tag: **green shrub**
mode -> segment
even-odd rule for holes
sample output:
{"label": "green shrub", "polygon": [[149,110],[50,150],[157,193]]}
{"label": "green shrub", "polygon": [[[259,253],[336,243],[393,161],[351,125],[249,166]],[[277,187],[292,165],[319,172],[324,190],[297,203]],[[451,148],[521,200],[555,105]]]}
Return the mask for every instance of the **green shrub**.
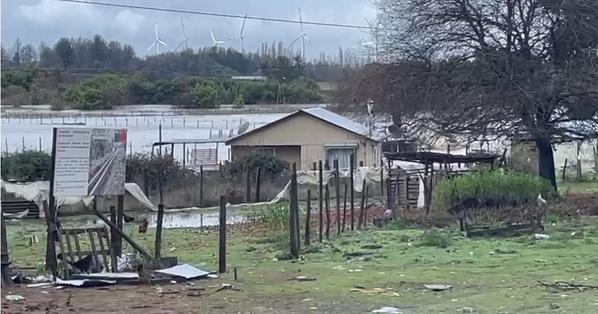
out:
{"label": "green shrub", "polygon": [[432,197],[432,201],[435,208],[445,210],[451,208],[455,199],[462,199],[475,198],[481,203],[488,202],[515,203],[519,204],[529,201],[535,202],[537,195],[541,193],[544,199],[548,199],[553,195],[554,191],[549,182],[537,176],[525,173],[512,171],[505,172],[501,171],[482,171],[465,174],[442,180],[435,186]]}
{"label": "green shrub", "polygon": [[6,153],[2,153],[1,160],[1,176],[3,180],[31,181],[40,180],[47,180],[48,178],[51,166],[51,155],[43,151],[29,150],[25,150],[23,151]]}
{"label": "green shrub", "polygon": [[[233,176],[237,176],[243,173],[248,166],[254,171],[256,169],[261,168],[261,176],[266,177],[272,177],[282,173],[289,168],[288,163],[274,156],[258,151],[253,151],[237,159],[232,162],[228,162],[226,165],[229,175]],[[251,174],[255,176],[255,173]]]}

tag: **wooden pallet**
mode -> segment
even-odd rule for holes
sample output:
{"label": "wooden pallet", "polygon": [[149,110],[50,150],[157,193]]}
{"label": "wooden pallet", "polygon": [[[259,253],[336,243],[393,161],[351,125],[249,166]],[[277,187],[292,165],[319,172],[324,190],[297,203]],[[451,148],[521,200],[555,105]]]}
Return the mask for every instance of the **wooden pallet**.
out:
{"label": "wooden pallet", "polygon": [[[58,236],[59,247],[62,254],[62,261],[64,272],[64,279],[70,278],[69,266],[69,262],[75,262],[85,257],[90,254],[94,256],[96,261],[100,263],[99,257],[101,256],[101,262],[106,270],[111,269],[112,272],[118,272],[117,265],[117,260],[114,256],[107,227],[96,227],[92,228],[83,228],[59,229]],[[81,251],[81,236],[88,237],[91,251]],[[110,258],[110,268],[108,256]]]}

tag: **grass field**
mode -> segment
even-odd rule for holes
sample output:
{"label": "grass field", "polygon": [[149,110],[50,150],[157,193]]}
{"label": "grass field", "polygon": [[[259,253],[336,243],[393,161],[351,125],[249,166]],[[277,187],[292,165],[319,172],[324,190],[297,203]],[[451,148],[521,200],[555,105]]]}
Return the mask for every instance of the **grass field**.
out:
{"label": "grass field", "polygon": [[[203,302],[215,313],[231,313],[259,305],[263,307],[291,313],[365,313],[384,306],[396,306],[404,313],[454,313],[474,311],[478,313],[595,313],[598,308],[598,290],[578,292],[540,286],[537,281],[573,281],[581,284],[598,285],[598,220],[580,217],[574,221],[549,223],[545,232],[551,238],[539,241],[528,235],[510,238],[466,239],[457,232],[456,228],[421,230],[396,226],[382,229],[347,232],[328,241],[305,248],[302,261],[282,261],[289,245],[286,234],[269,225],[254,230],[246,225],[230,228],[227,259],[229,268],[237,267],[243,292],[223,297],[215,297]],[[181,261],[197,265],[215,271],[217,263],[217,232],[213,229],[164,229],[163,255],[177,255]],[[44,227],[38,223],[24,222],[9,222],[7,226],[11,259],[14,265],[38,267],[44,257]],[[138,234],[134,224],[125,229],[145,248],[153,248],[154,230],[150,229],[147,234]],[[450,284],[453,288],[444,292],[430,292],[422,285],[431,283]],[[297,276],[315,277],[317,281],[301,282],[288,280]],[[28,237],[35,233],[41,242],[28,247]],[[363,245],[380,244],[379,249],[361,249]],[[219,281],[231,282],[231,274],[225,274]],[[366,253],[360,257],[347,257],[351,252]],[[317,241],[317,236],[312,234],[312,241]],[[213,313],[204,309],[201,313]]]}
{"label": "grass field", "polygon": [[578,182],[574,181],[569,181],[565,182],[559,182],[558,187],[559,185],[559,192],[565,196],[571,193],[598,194],[598,181],[582,181]]}

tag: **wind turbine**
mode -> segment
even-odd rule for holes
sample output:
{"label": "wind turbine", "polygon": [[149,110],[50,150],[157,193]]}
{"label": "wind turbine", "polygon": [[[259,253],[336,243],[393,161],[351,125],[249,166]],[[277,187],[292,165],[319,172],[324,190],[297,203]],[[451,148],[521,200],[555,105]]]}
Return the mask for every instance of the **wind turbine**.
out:
{"label": "wind turbine", "polygon": [[243,53],[244,51],[244,34],[243,34],[246,21],[247,17],[247,14],[245,14],[245,15],[240,32],[240,34],[238,38],[240,42],[240,52]]}
{"label": "wind turbine", "polygon": [[294,44],[295,43],[300,39],[302,40],[302,49],[301,51],[302,55],[302,59],[305,60],[305,43],[306,35],[303,29],[303,27],[301,9],[299,7],[299,16],[300,32],[299,36],[291,43],[287,49],[291,48]]}
{"label": "wind turbine", "polygon": [[226,41],[216,41],[216,40],[212,31],[211,29],[210,32],[210,33],[214,46],[219,46],[217,45],[226,43]]}
{"label": "wind turbine", "polygon": [[186,35],[184,23],[183,16],[180,16],[181,26],[182,30],[183,40],[175,49],[176,52],[180,47],[184,45],[186,51],[188,48],[188,44],[190,43],[187,38]]}
{"label": "wind turbine", "polygon": [[160,39],[159,40],[158,33],[158,25],[156,22],[155,27],[155,37],[154,41],[150,47],[148,49],[148,53],[155,45],[156,51],[156,55],[160,54],[159,49],[160,45],[167,47],[168,45]]}

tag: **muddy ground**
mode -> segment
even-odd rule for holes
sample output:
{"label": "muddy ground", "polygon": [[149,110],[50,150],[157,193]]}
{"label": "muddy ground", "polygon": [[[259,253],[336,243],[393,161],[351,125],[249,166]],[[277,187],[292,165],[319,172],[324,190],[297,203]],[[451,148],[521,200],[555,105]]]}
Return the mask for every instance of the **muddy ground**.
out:
{"label": "muddy ground", "polygon": [[[290,295],[278,294],[268,297],[253,295],[249,292],[228,290],[215,292],[218,288],[218,284],[211,282],[204,282],[198,281],[196,286],[189,286],[185,284],[168,285],[161,288],[154,286],[116,286],[97,288],[66,288],[58,290],[54,288],[28,288],[23,285],[16,285],[6,289],[2,288],[2,313],[10,314],[25,313],[39,314],[60,313],[118,313],[137,314],[232,313],[274,314],[279,313],[340,313],[332,310],[345,307],[338,302],[330,301],[325,305],[315,303],[304,295]],[[7,301],[4,296],[8,294],[21,295],[27,299],[21,301]]]}

